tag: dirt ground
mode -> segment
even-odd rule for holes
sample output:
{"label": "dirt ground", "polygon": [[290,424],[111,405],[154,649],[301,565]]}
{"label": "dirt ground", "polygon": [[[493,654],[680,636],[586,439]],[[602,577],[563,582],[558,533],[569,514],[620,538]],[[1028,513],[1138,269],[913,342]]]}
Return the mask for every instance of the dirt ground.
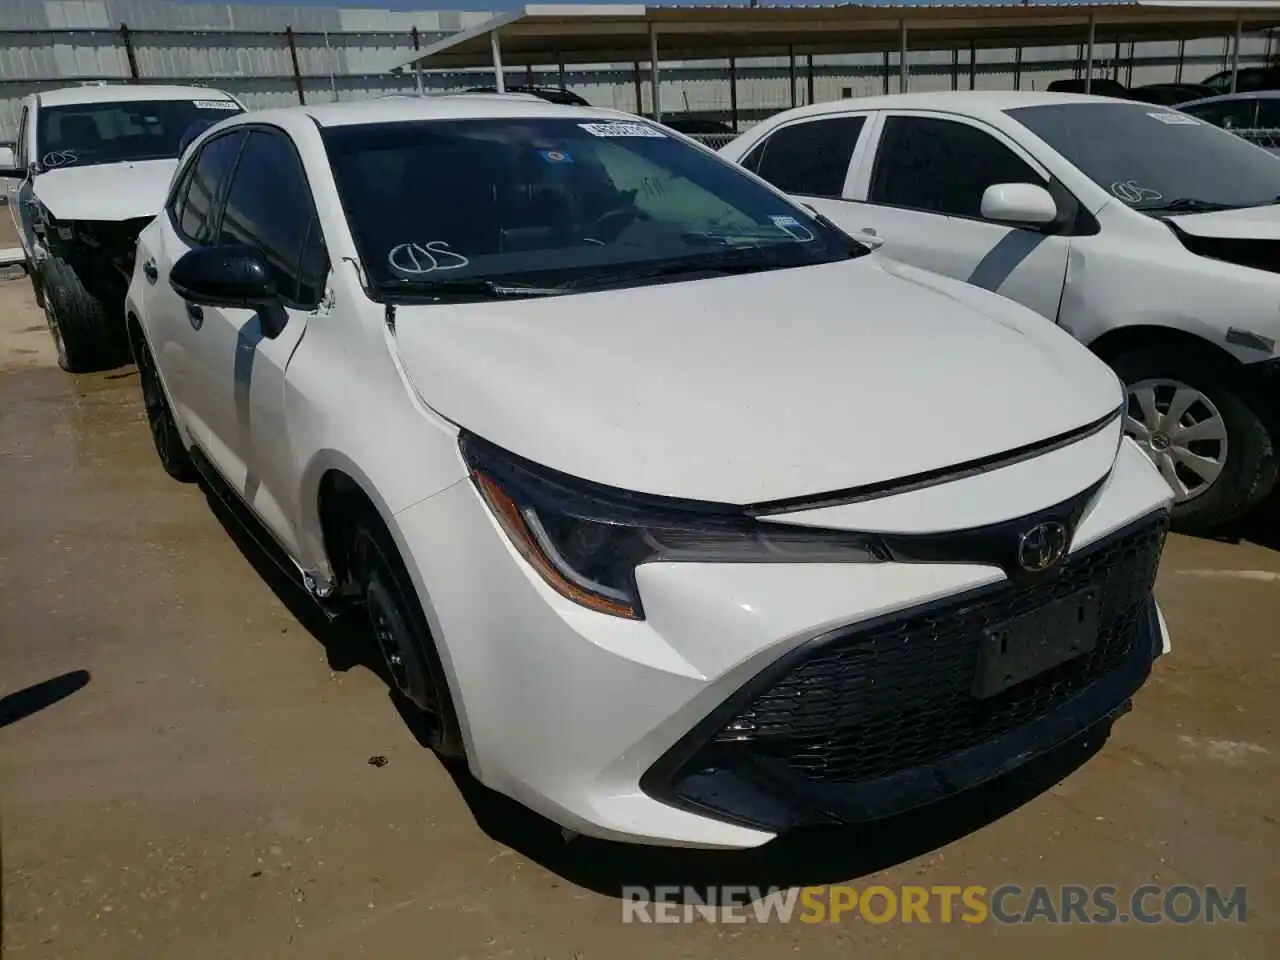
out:
{"label": "dirt ground", "polygon": [[[1070,746],[1017,775],[952,802],[869,828],[806,833],[742,855],[650,850],[579,840],[567,845],[544,822],[443,768],[415,739],[350,641],[315,621],[300,598],[222,524],[198,489],[170,482],[153,457],[132,368],[80,378],[61,373],[24,279],[0,282],[0,833],[3,843],[4,949],[11,960],[94,958],[546,958],[554,960],[728,958],[981,955],[988,957],[1262,957],[1280,955],[1280,835],[1275,798],[1280,788],[1280,509],[1248,525],[1240,542],[1170,541],[1158,588],[1176,646],[1109,736]],[[1125,892],[1142,883],[1247,886],[1246,923],[1106,927],[888,923],[623,925],[619,891],[630,884],[838,884],[1113,884]]]}

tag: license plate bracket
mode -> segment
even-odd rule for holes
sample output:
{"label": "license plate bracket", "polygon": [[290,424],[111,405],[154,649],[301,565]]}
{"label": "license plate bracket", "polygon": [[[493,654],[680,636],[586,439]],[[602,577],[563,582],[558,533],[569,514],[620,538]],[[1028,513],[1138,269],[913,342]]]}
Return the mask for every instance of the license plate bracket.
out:
{"label": "license plate bracket", "polygon": [[972,690],[974,697],[984,698],[996,695],[1022,682],[1094,649],[1097,644],[1101,607],[1099,590],[1088,588],[1054,601],[1036,610],[1010,619],[984,630],[977,669]]}

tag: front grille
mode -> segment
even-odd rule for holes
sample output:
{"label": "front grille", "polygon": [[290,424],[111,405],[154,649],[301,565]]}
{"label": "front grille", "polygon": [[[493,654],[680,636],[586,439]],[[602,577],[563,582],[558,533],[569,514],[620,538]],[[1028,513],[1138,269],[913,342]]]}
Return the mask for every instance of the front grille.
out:
{"label": "front grille", "polygon": [[[776,770],[779,763],[810,782],[845,783],[869,780],[928,765],[1034,721],[1123,665],[1137,638],[1146,639],[1143,623],[1168,525],[1163,514],[1071,558],[1054,580],[1034,585],[1004,585],[957,601],[861,628],[824,643],[751,698],[745,707],[683,766],[687,773],[736,765],[741,761],[766,761]],[[1092,650],[991,697],[978,700],[972,692],[984,630],[1090,586],[1102,595],[1098,641]]]}

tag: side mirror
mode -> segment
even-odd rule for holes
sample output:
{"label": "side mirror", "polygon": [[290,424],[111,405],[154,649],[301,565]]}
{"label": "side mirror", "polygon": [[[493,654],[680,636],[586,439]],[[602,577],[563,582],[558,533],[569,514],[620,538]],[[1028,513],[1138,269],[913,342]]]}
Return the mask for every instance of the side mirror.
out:
{"label": "side mirror", "polygon": [[13,178],[24,178],[27,172],[19,166],[14,150],[11,146],[0,146],[0,177]]}
{"label": "side mirror", "polygon": [[288,314],[280,298],[266,258],[260,250],[249,246],[235,245],[191,249],[176,262],[170,272],[169,283],[176,293],[190,305],[250,309],[256,312],[262,336],[270,340],[278,337],[288,323]]}
{"label": "side mirror", "polygon": [[190,303],[207,306],[256,309],[278,300],[276,285],[264,256],[255,248],[237,245],[191,249],[175,263],[170,273],[169,282],[176,293]]}
{"label": "side mirror", "polygon": [[988,186],[982,197],[980,210],[983,219],[1020,226],[1043,226],[1053,222],[1058,216],[1057,204],[1051,194],[1042,186],[1029,183],[1005,183]]}

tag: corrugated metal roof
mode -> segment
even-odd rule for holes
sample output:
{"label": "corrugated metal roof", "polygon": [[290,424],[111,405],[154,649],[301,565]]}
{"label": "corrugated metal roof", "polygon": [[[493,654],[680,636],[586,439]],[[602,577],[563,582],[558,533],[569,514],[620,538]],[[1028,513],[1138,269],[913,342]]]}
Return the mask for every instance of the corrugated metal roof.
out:
{"label": "corrugated metal roof", "polygon": [[491,64],[490,35],[499,30],[503,60],[509,64],[612,63],[650,59],[651,36],[657,35],[660,60],[694,60],[735,55],[741,57],[769,56],[788,51],[817,54],[898,49],[906,28],[911,50],[948,48],[971,43],[1003,46],[1070,43],[1084,41],[1089,21],[1095,22],[1108,37],[1121,36],[1127,40],[1185,39],[1234,33],[1239,20],[1255,30],[1280,24],[1280,0],[1240,0],[1224,3],[1180,3],[1176,0],[1112,0],[1106,3],[1063,0],[1029,3],[964,2],[943,4],[908,4],[885,0],[858,4],[761,6],[531,5],[446,38],[401,61],[388,63],[388,69],[404,69],[418,64],[427,69],[456,69]]}

